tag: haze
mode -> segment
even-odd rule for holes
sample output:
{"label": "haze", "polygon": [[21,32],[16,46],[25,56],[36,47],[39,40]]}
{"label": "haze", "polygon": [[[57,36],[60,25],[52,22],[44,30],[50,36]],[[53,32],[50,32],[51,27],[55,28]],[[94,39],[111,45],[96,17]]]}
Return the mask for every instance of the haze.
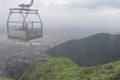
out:
{"label": "haze", "polygon": [[[35,0],[35,1],[32,8],[37,9],[38,9],[44,24],[44,32],[48,34],[57,32],[62,34],[67,33],[78,33],[82,34],[82,33],[86,34],[104,32],[110,32],[114,33],[118,31],[120,31],[120,0]],[[9,12],[9,8],[14,8],[18,7],[17,5],[21,3],[28,3],[31,1],[29,0],[0,0],[0,8],[1,6],[0,13],[0,30],[4,32],[5,30],[6,32],[6,23]]]}

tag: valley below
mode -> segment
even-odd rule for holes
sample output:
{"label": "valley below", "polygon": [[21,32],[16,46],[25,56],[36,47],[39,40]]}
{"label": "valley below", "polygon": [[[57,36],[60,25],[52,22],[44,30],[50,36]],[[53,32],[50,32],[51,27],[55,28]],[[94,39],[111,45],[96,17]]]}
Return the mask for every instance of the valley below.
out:
{"label": "valley below", "polygon": [[27,42],[12,40],[7,39],[6,36],[2,35],[0,37],[0,76],[1,76],[0,80],[119,80],[120,78],[120,35],[118,34],[98,33],[100,34],[95,34],[81,39],[65,38],[46,36],[44,38]]}
{"label": "valley below", "polygon": [[12,63],[16,63],[17,61],[20,62],[18,61],[22,62],[31,63],[34,61],[48,60],[50,56],[49,57],[46,53],[46,50],[65,41],[65,39],[62,39],[49,36],[44,36],[46,37],[36,40],[35,40],[28,42],[24,42],[16,40],[11,40],[6,38],[8,37],[5,35],[0,35],[0,71],[5,68],[7,64]]}

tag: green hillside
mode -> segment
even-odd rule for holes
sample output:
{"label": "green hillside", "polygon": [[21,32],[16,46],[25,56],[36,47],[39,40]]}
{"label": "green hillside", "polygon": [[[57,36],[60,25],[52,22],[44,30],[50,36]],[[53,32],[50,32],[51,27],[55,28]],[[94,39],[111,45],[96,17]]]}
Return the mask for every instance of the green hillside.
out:
{"label": "green hillside", "polygon": [[116,60],[120,59],[120,35],[116,35],[104,33],[99,33],[101,34],[96,34],[79,40],[70,40],[59,45],[52,48],[47,51],[48,54],[55,57],[65,57],[69,58],[79,65],[82,66],[91,66],[96,65],[103,64],[113,61],[118,61]]}
{"label": "green hillside", "polygon": [[108,63],[108,64],[96,66],[90,67],[80,67],[78,66],[73,62],[69,59],[63,58],[54,58],[48,61],[49,62],[41,63],[33,63],[26,71],[21,77],[19,80],[119,80],[120,76],[120,61]]}
{"label": "green hillside", "polygon": [[[16,80],[22,75],[29,65],[29,64],[21,62],[16,62],[18,63],[7,64],[7,65],[3,70],[1,74],[2,77],[5,77]],[[4,80],[4,79],[3,78],[3,80]]]}
{"label": "green hillside", "polygon": [[0,77],[0,80],[13,80],[11,79]]}

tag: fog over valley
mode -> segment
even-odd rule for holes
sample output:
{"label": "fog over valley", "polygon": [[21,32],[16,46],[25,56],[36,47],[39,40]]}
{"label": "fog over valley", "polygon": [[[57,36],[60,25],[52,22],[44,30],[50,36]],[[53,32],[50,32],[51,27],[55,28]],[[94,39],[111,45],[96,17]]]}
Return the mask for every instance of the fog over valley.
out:
{"label": "fog over valley", "polygon": [[0,0],[0,8],[1,6],[0,13],[0,80],[120,80],[120,0]]}

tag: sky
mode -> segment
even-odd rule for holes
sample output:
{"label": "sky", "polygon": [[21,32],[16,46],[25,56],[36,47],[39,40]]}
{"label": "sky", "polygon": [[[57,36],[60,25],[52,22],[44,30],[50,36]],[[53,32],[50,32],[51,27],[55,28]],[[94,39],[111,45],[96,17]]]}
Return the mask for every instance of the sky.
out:
{"label": "sky", "polygon": [[[120,31],[120,0],[34,0],[34,3],[32,7],[31,8],[35,9],[39,9],[39,12],[42,19],[44,25],[44,29],[49,32],[50,31],[56,32],[63,31],[69,32],[70,31],[74,30],[73,32],[77,31],[81,33],[88,33],[89,35],[89,32],[115,32]],[[25,3],[27,3],[26,4],[30,2],[30,0],[0,0],[0,29],[2,30],[6,30],[6,23],[9,12],[9,8],[14,8],[18,7],[18,4]]]}

